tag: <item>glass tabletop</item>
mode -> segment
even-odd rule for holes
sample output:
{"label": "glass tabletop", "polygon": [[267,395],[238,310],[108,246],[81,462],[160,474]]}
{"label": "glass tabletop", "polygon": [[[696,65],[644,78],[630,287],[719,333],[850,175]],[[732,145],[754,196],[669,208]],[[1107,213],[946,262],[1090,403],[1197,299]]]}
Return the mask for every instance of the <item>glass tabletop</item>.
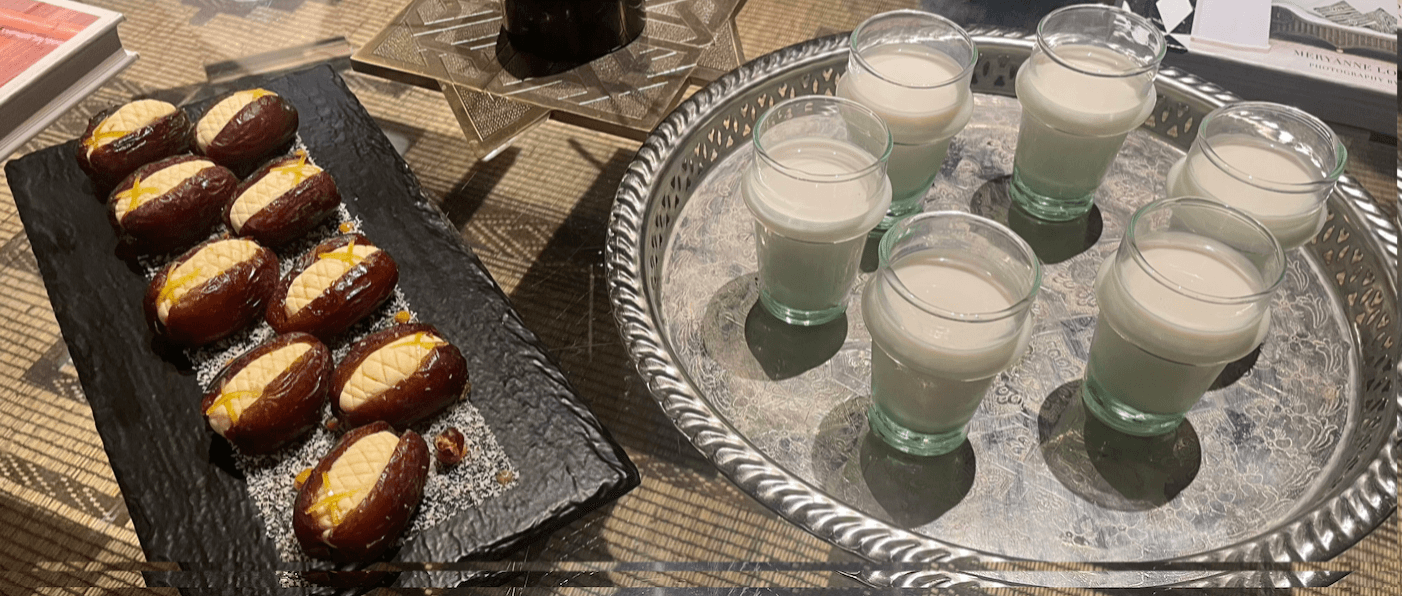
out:
{"label": "glass tabletop", "polygon": [[[618,181],[639,145],[635,135],[544,118],[484,152],[475,131],[465,131],[451,86],[436,90],[352,71],[349,56],[375,39],[404,9],[408,0],[99,0],[91,3],[126,14],[121,40],[142,58],[22,148],[22,154],[78,137],[92,112],[139,97],[157,95],[181,103],[201,97],[211,84],[329,62],[334,65],[508,296],[527,324],[548,346],[575,388],[641,471],[642,485],[613,503],[520,550],[494,580],[505,586],[538,587],[857,587],[862,561],[794,527],[735,488],[677,432],[635,375],[610,312],[603,262],[607,218]],[[0,547],[0,592],[27,591],[40,586],[119,588],[142,587],[143,554],[72,366],[7,184],[0,184],[0,283],[8,290],[0,300],[0,314],[6,321],[0,369],[0,524],[13,538]],[[734,15],[735,46],[745,60],[808,38],[848,30],[873,13],[921,4],[911,0],[849,0],[817,3],[804,0],[748,0]],[[1338,585],[1347,594],[1391,594],[1399,562],[1396,516],[1343,556],[1319,568],[1353,572]],[[1343,129],[1352,158],[1350,170],[1379,199],[1380,207],[1396,218],[1395,138]],[[968,19],[992,19],[1023,3],[987,0],[967,12]],[[1073,594],[1078,590],[1028,589],[1017,593]],[[442,0],[443,4],[471,5],[475,0]],[[927,7],[964,4],[926,0]]]}

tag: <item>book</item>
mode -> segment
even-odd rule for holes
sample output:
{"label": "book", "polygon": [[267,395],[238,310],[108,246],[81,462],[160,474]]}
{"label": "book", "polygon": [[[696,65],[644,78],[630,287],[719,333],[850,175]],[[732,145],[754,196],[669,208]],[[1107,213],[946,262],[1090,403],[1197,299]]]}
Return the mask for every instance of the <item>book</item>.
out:
{"label": "book", "polygon": [[135,60],[138,56],[122,46],[117,30],[122,14],[66,0],[0,0],[0,160],[8,157],[20,146]]}
{"label": "book", "polygon": [[[1275,0],[1268,5],[1269,43],[1261,48],[1244,47],[1230,39],[1205,36],[1195,29],[1190,50],[1216,55],[1232,60],[1255,63],[1268,68],[1320,78],[1378,93],[1395,94],[1397,86],[1397,19],[1385,7],[1391,0]],[[1199,0],[1199,11],[1206,0]]]}
{"label": "book", "polygon": [[1168,35],[1172,51],[1164,60],[1164,66],[1176,66],[1222,86],[1245,99],[1265,100],[1295,105],[1327,121],[1360,128],[1391,136],[1396,135],[1398,34],[1396,0],[1116,0],[1120,4],[1157,22]]}

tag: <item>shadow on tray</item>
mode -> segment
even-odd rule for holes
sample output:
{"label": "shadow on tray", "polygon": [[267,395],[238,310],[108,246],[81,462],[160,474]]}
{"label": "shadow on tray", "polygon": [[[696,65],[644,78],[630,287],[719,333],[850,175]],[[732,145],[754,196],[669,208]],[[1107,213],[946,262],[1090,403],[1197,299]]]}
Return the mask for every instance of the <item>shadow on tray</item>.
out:
{"label": "shadow on tray", "polygon": [[1167,504],[1194,480],[1201,466],[1201,448],[1197,434],[1190,421],[1185,421],[1174,432],[1154,437],[1137,437],[1118,432],[1087,413],[1080,398],[1081,380],[1076,380],[1059,386],[1043,402],[1038,418],[1039,441],[1044,459],[1055,477],[1071,492],[1103,508],[1122,511],[1146,511]]}

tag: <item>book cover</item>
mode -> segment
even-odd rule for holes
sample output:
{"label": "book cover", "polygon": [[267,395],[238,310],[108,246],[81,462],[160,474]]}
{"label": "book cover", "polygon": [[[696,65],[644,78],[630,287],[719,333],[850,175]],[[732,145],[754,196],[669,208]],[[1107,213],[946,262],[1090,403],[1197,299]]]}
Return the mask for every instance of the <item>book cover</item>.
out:
{"label": "book cover", "polygon": [[58,50],[61,46],[98,20],[98,16],[63,7],[31,0],[0,0],[0,88],[12,81],[27,69],[39,63],[42,59]]}
{"label": "book cover", "polygon": [[0,0],[0,159],[6,157],[27,140],[136,59],[136,55],[123,49],[117,30],[122,14],[68,0]]}
{"label": "book cover", "polygon": [[[1390,0],[1120,0],[1122,5],[1159,23],[1168,35],[1170,46],[1175,50],[1219,57],[1386,94],[1395,94],[1397,85],[1397,1]],[[1261,22],[1243,23],[1241,18],[1258,18]],[[1261,40],[1247,32],[1260,30]],[[1214,23],[1203,19],[1227,20]],[[1259,11],[1246,8],[1259,5]]]}

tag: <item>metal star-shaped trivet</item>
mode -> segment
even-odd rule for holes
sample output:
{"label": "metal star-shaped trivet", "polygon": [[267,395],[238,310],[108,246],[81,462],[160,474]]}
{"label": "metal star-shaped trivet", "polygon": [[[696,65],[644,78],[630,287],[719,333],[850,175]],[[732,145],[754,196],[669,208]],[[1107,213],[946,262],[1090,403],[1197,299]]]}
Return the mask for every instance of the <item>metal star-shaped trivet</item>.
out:
{"label": "metal star-shaped trivet", "polygon": [[742,57],[732,19],[743,0],[648,0],[645,4],[647,26],[636,41],[615,52],[575,68],[554,68],[531,61],[532,68],[523,68],[529,58],[497,47],[502,24],[501,0],[415,0],[384,30],[351,57],[354,69],[400,81],[442,89],[478,157],[488,154],[549,116],[640,139],[676,106],[689,84],[707,82],[740,64]]}

